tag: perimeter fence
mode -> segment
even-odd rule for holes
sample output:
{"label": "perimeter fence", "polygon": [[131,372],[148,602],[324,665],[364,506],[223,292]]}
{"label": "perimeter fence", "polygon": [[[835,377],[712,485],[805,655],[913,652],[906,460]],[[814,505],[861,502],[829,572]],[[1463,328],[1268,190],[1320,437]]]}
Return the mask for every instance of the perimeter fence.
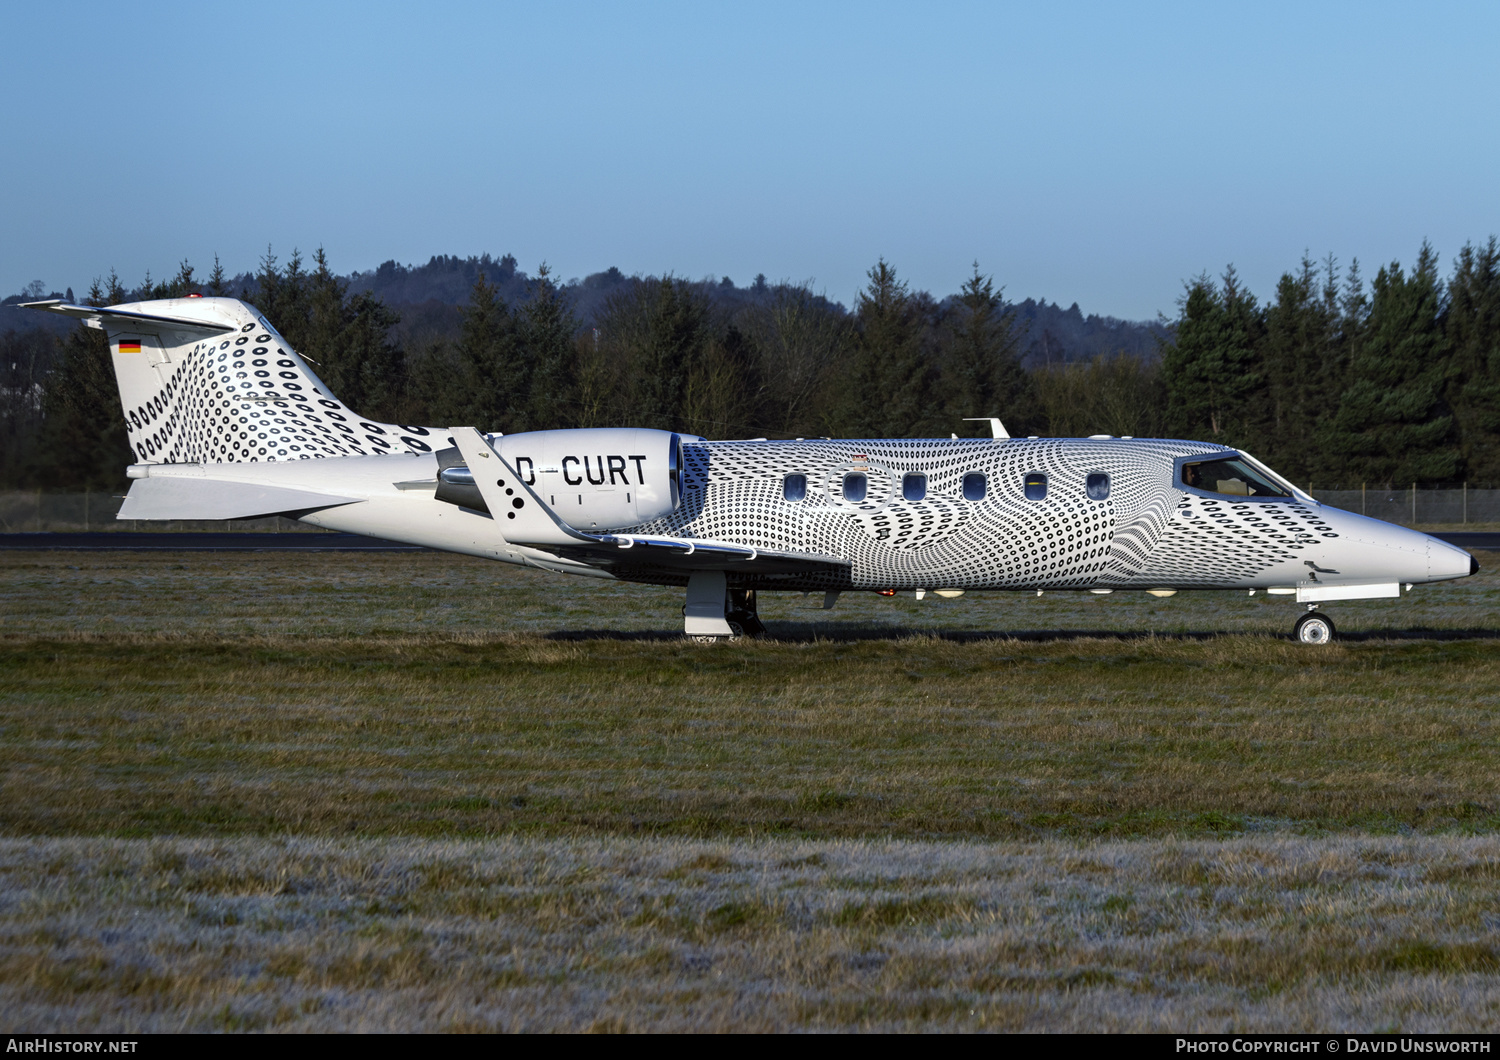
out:
{"label": "perimeter fence", "polygon": [[1315,490],[1311,494],[1323,504],[1405,526],[1489,524],[1500,523],[1500,489],[1419,489],[1415,487],[1394,489],[1368,487],[1354,490]]}
{"label": "perimeter fence", "polygon": [[0,491],[0,533],[46,532],[100,532],[121,531],[204,532],[221,531],[244,532],[290,532],[323,533],[328,531],[290,519],[279,517],[239,520],[199,520],[153,521],[119,520],[117,514],[124,500],[123,496],[104,492],[52,493],[36,491]]}

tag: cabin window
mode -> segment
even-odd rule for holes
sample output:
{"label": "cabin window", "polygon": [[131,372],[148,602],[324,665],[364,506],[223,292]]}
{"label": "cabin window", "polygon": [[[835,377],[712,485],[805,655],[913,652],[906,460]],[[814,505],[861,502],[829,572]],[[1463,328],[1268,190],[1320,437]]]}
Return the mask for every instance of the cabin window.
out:
{"label": "cabin window", "polygon": [[1040,501],[1045,499],[1047,494],[1047,475],[1039,473],[1030,473],[1025,476],[1024,483],[1024,493],[1027,500]]}
{"label": "cabin window", "polygon": [[927,478],[925,474],[913,472],[904,475],[902,485],[902,494],[904,499],[908,501],[920,501],[925,498],[927,490]]}
{"label": "cabin window", "polygon": [[1086,494],[1089,500],[1102,501],[1109,499],[1110,494],[1110,476],[1105,473],[1096,472],[1086,475]]}
{"label": "cabin window", "polygon": [[1274,482],[1243,460],[1236,457],[1183,464],[1181,484],[1206,492],[1234,496],[1290,498],[1290,492]]}
{"label": "cabin window", "polygon": [[868,480],[866,475],[861,473],[850,473],[845,476],[843,482],[843,493],[844,499],[853,503],[860,503],[865,500],[868,488]]}
{"label": "cabin window", "polygon": [[805,499],[808,479],[802,474],[792,474],[784,477],[783,490],[784,499],[789,502],[799,502]]}
{"label": "cabin window", "polygon": [[963,479],[962,488],[962,494],[965,500],[972,501],[981,501],[986,497],[987,485],[986,475],[975,472],[966,474]]}

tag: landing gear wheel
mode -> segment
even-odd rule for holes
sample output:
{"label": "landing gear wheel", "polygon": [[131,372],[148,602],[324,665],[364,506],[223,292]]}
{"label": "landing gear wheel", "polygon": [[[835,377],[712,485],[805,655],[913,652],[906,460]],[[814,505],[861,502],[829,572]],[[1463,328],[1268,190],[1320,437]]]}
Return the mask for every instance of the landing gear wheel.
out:
{"label": "landing gear wheel", "polygon": [[1293,628],[1293,639],[1303,644],[1326,644],[1334,641],[1336,629],[1331,619],[1318,612],[1309,612],[1298,619]]}
{"label": "landing gear wheel", "polygon": [[734,617],[727,617],[726,622],[731,632],[727,635],[699,634],[685,634],[686,639],[691,642],[701,644],[728,643],[743,639],[747,634],[747,628]]}
{"label": "landing gear wheel", "polygon": [[725,617],[737,636],[748,636],[752,638],[760,638],[766,634],[766,629],[758,617],[757,597],[755,589],[729,589],[728,594],[728,612]]}

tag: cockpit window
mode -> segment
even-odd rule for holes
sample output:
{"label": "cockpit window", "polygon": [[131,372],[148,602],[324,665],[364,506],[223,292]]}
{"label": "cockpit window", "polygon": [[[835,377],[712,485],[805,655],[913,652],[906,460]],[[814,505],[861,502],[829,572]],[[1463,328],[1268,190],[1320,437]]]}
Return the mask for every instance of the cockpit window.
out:
{"label": "cockpit window", "polygon": [[1291,494],[1241,459],[1233,457],[1183,464],[1182,469],[1182,483],[1187,486],[1211,493],[1234,496],[1290,498]]}

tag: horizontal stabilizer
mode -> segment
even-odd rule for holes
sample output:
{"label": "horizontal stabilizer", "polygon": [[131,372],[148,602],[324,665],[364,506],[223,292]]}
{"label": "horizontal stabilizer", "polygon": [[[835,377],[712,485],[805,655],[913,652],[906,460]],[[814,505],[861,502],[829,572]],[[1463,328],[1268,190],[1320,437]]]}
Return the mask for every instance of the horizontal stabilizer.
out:
{"label": "horizontal stabilizer", "polygon": [[99,308],[65,303],[58,299],[38,302],[21,303],[20,307],[52,312],[82,320],[91,326],[112,331],[125,330],[150,334],[158,334],[164,331],[208,335],[213,335],[236,330],[234,325],[110,308]]}
{"label": "horizontal stabilizer", "polygon": [[116,518],[150,520],[221,520],[253,518],[339,506],[358,502],[363,499],[252,483],[227,482],[193,477],[140,478],[134,482]]}

